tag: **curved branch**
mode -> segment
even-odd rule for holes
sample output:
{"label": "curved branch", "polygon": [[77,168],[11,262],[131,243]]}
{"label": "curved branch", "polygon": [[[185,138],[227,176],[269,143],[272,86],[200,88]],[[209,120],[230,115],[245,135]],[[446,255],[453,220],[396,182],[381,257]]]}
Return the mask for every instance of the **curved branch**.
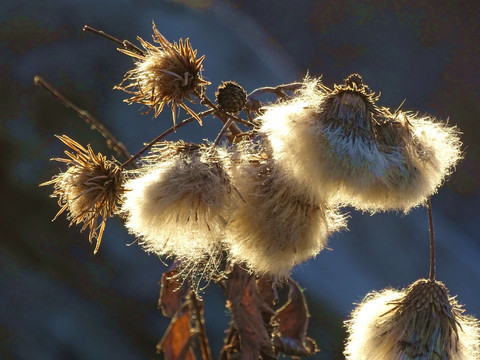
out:
{"label": "curved branch", "polygon": [[128,159],[132,156],[122,142],[116,139],[114,135],[107,129],[105,125],[92,116],[86,111],[78,107],[64,96],[43,78],[38,75],[34,77],[34,84],[41,86],[49,92],[67,108],[73,110],[77,115],[79,117],[96,130],[105,138],[107,146],[116,152],[118,155]]}
{"label": "curved branch", "polygon": [[285,93],[285,91],[295,91],[301,88],[304,85],[301,83],[289,83],[291,84],[278,85],[280,86],[272,87],[262,87],[254,90],[249,94],[248,94],[247,98],[254,98],[258,95],[264,93],[272,93],[278,96],[284,98],[288,96]]}
{"label": "curved branch", "polygon": [[[193,117],[188,118],[180,123],[173,126],[155,138],[151,141],[143,148],[121,165],[122,168],[124,168],[129,164],[135,160],[148,150],[156,143],[171,133],[174,132],[181,127],[197,119]],[[197,114],[199,118],[209,115],[215,111],[211,109]]]}

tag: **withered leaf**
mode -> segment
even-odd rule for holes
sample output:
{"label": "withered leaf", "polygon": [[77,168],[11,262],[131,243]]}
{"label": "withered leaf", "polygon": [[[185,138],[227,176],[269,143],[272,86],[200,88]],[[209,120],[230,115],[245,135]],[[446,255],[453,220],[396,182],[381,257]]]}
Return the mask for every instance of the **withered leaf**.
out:
{"label": "withered leaf", "polygon": [[306,356],[318,352],[319,350],[315,341],[306,335],[309,315],[306,300],[298,284],[293,279],[289,278],[289,295],[287,303],[277,311],[278,330],[275,336],[274,341],[275,348],[279,351],[287,355],[294,356]]}
{"label": "withered leaf", "polygon": [[179,262],[174,262],[168,270],[162,275],[161,282],[161,287],[159,299],[158,303],[158,307],[162,310],[162,314],[167,317],[172,318],[179,310],[182,304],[182,299],[184,296],[184,287],[181,280],[178,277],[179,268],[178,270]]}
{"label": "withered leaf", "polygon": [[172,320],[163,337],[157,347],[157,353],[163,352],[165,360],[196,360],[195,355],[190,345],[194,337],[191,327],[191,313],[188,307],[188,304],[185,304]]}
{"label": "withered leaf", "polygon": [[265,302],[267,304],[275,304],[278,299],[278,294],[276,293],[276,289],[275,284],[270,277],[264,276],[263,276],[257,279],[257,285],[258,291],[262,298]]}
{"label": "withered leaf", "polygon": [[254,277],[238,266],[234,266],[224,283],[225,290],[227,298],[227,305],[232,313],[234,323],[240,339],[240,349],[236,349],[241,353],[241,359],[249,359],[256,360],[260,358],[265,359],[276,359],[272,343],[271,336],[267,330],[268,324],[264,322],[265,314],[273,315],[273,311],[269,305],[264,301],[258,290],[256,282]]}

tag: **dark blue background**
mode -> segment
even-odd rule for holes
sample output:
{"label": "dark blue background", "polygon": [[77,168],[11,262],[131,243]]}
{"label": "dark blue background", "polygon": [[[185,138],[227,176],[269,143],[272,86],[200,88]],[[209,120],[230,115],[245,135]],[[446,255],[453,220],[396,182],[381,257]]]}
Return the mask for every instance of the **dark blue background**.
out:
{"label": "dark blue background", "polygon": [[[322,77],[327,87],[340,82],[349,74],[358,71],[373,90],[382,92],[380,104],[394,109],[406,98],[403,109],[429,113],[459,126],[463,131],[465,158],[433,201],[438,247],[438,276],[466,307],[468,313],[480,315],[480,232],[477,225],[480,206],[479,119],[480,90],[478,1],[396,1],[388,5],[383,1],[219,1],[207,0],[185,1],[7,1],[0,3],[0,193],[1,197],[0,284],[0,359],[154,359],[156,344],[169,323],[156,308],[160,278],[165,266],[154,256],[146,255],[115,219],[109,221],[99,254],[93,256],[86,234],[69,227],[64,215],[52,224],[51,220],[58,209],[54,199],[47,199],[52,189],[37,187],[59,171],[61,165],[47,160],[62,155],[63,147],[53,134],[65,134],[104,153],[109,153],[100,136],[33,83],[34,75],[43,75],[72,100],[106,124],[133,152],[172,124],[168,110],[156,119],[142,115],[140,106],[123,104],[124,93],[112,90],[132,64],[130,59],[116,51],[114,44],[81,31],[84,23],[133,42],[137,35],[150,40],[152,20],[171,42],[188,36],[200,55],[206,54],[204,76],[212,83],[207,92],[212,99],[220,81],[235,80],[247,90],[299,80],[307,73]],[[294,277],[305,287],[311,313],[310,332],[323,350],[315,359],[342,359],[343,320],[366,293],[389,286],[403,287],[428,274],[428,227],[425,209],[417,209],[406,216],[390,213],[371,216],[352,211],[348,230],[331,238],[330,249],[295,270]],[[207,327],[214,350],[217,355],[228,320],[221,291],[214,284],[205,291]],[[168,138],[200,141],[205,138],[214,139],[222,124],[211,118],[201,127],[194,124]]]}

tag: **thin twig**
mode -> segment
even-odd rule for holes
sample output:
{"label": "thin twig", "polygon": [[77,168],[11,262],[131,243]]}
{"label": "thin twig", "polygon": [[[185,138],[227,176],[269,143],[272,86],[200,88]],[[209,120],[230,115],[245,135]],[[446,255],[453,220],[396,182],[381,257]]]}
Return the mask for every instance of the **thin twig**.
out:
{"label": "thin twig", "polygon": [[200,347],[202,355],[202,360],[213,360],[208,342],[208,338],[206,332],[203,316],[203,306],[200,300],[196,296],[195,291],[190,290],[189,297],[195,314],[195,318],[197,329],[199,332],[200,343]]}
{"label": "thin twig", "polygon": [[[254,123],[248,120],[245,120],[231,114],[228,114],[228,116],[237,122],[246,126],[248,126],[253,128],[255,125]],[[248,113],[247,110],[246,112]]]}
{"label": "thin twig", "polygon": [[289,84],[281,85],[274,87],[262,87],[254,90],[249,94],[248,94],[247,98],[253,98],[262,93],[272,93],[278,96],[285,97],[285,95],[284,91],[295,91],[301,88],[304,85],[301,83],[291,83]]}
{"label": "thin twig", "polygon": [[233,123],[234,119],[230,117],[227,122],[225,122],[221,130],[218,134],[214,142],[213,146],[217,146],[220,142],[221,139],[225,133],[232,123]]}
{"label": "thin twig", "polygon": [[[229,120],[225,118],[229,116],[223,112],[205,95],[202,98],[201,103],[206,105],[212,109],[220,120],[224,123],[225,123]],[[238,126],[233,122],[232,122],[228,129],[229,129],[233,136],[235,136],[241,133],[243,133],[242,132]]]}
{"label": "thin twig", "polygon": [[266,104],[256,99],[257,96],[264,93],[271,93],[277,96],[277,98],[286,99],[289,97],[285,92],[286,91],[294,92],[302,87],[304,83],[291,83],[272,87],[262,87],[254,90],[249,94],[247,96],[247,101],[245,105],[246,109],[247,116],[251,124],[248,124],[253,127],[255,126],[251,113],[257,116],[261,113],[260,109]]}
{"label": "thin twig", "polygon": [[435,270],[436,272],[435,266],[436,268],[435,249],[435,237],[434,232],[433,217],[431,200],[432,199],[428,198],[427,203],[427,209],[429,225],[430,243],[430,268],[429,279],[433,281],[434,281],[436,277]]}
{"label": "thin twig", "polygon": [[[168,129],[158,136],[151,141],[139,151],[135,155],[131,156],[128,160],[121,165],[122,168],[124,168],[148,150],[156,143],[171,133],[174,132],[181,127],[195,120],[195,117],[190,117],[175,125]],[[197,114],[198,117],[203,117],[209,115],[215,111],[211,109]]]}
{"label": "thin twig", "polygon": [[120,40],[104,32],[105,31],[95,29],[85,24],[82,30],[86,32],[90,32],[96,35],[104,38],[115,43],[123,48],[123,49],[131,51],[139,55],[145,56],[144,55],[146,54],[142,50],[128,40]]}
{"label": "thin twig", "polygon": [[122,156],[127,159],[131,157],[131,155],[126,148],[123,143],[117,140],[111,132],[101,122],[97,120],[86,111],[80,108],[73,103],[64,96],[43,78],[38,75],[34,77],[34,81],[35,85],[39,85],[48,91],[59,101],[67,108],[72,110],[83,120],[90,125],[102,135],[106,139],[106,143],[108,147],[115,151],[119,156]]}

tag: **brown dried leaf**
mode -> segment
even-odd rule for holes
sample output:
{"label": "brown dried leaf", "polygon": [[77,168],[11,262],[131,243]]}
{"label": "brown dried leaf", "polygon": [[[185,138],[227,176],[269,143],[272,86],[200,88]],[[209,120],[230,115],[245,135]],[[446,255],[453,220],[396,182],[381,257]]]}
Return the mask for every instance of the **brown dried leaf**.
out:
{"label": "brown dried leaf", "polygon": [[278,330],[275,336],[274,341],[275,348],[279,351],[287,355],[294,356],[307,356],[318,352],[319,350],[315,341],[306,335],[309,315],[306,300],[298,284],[293,279],[289,278],[289,298],[286,304],[277,311]]}
{"label": "brown dried leaf", "polygon": [[264,276],[257,279],[257,285],[258,291],[262,298],[265,302],[267,304],[274,304],[277,302],[278,298],[278,294],[276,293],[276,289],[275,284],[270,277]]}
{"label": "brown dried leaf", "polygon": [[267,328],[270,325],[265,323],[264,319],[266,314],[270,314],[269,319],[274,313],[270,306],[264,301],[258,290],[255,278],[244,270],[237,266],[234,266],[224,283],[227,300],[227,306],[231,310],[236,330],[240,339],[240,349],[231,349],[231,352],[239,352],[241,355],[241,359],[252,359],[256,360],[260,358],[265,359],[276,359],[271,339],[271,336]]}
{"label": "brown dried leaf", "polygon": [[191,323],[192,322],[190,310],[188,308],[188,304],[185,304],[182,308],[172,320],[163,337],[157,347],[157,353],[163,352],[165,360],[197,360],[191,347],[191,343],[195,334],[192,334]]}
{"label": "brown dried leaf", "polygon": [[178,263],[174,262],[169,269],[162,275],[161,282],[161,287],[159,299],[158,303],[158,307],[162,310],[162,314],[167,317],[172,318],[179,310],[182,304],[182,299],[184,296],[184,288],[181,279],[178,278]]}

